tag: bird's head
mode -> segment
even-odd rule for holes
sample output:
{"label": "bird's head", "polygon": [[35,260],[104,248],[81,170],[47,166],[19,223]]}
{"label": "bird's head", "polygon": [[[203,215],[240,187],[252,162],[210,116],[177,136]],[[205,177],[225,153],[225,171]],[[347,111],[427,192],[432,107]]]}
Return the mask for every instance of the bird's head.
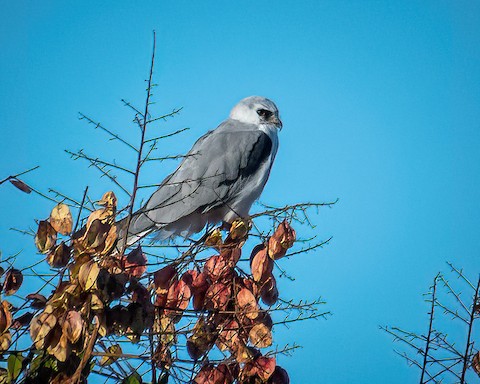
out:
{"label": "bird's head", "polygon": [[280,119],[278,110],[275,104],[270,100],[266,98],[258,96],[250,96],[240,101],[232,110],[230,114],[230,118],[244,123],[257,125],[264,124],[274,125],[278,129],[282,129],[282,123]]}

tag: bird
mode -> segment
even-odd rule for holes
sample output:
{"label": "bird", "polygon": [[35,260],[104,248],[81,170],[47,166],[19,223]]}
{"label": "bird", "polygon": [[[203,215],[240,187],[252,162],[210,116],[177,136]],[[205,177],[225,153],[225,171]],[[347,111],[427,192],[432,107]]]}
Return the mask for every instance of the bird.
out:
{"label": "bird", "polygon": [[131,246],[146,236],[155,234],[154,240],[164,240],[178,236],[186,237],[199,232],[207,225],[221,222],[230,223],[237,219],[247,218],[252,205],[260,196],[267,182],[279,147],[278,133],[283,126],[278,109],[274,102],[262,96],[251,96],[243,99],[234,106],[229,115],[217,128],[208,132],[197,140],[191,149],[183,158],[177,169],[163,180],[157,189],[140,209],[133,213],[130,219],[125,218],[117,223],[117,232],[120,240],[127,229],[126,246]]}

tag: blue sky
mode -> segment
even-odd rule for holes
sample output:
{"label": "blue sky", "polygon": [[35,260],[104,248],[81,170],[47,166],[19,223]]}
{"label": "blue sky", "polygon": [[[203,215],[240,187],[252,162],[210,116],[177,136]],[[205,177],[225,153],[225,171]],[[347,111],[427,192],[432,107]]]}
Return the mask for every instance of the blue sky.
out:
{"label": "blue sky", "polygon": [[[79,110],[130,138],[134,137],[130,111],[122,106],[121,97],[142,106],[153,31],[157,31],[156,112],[168,112],[175,107],[184,107],[180,116],[157,127],[163,133],[187,126],[192,129],[181,137],[164,141],[163,155],[186,152],[198,136],[220,123],[239,99],[257,93],[276,101],[284,123],[277,160],[261,201],[274,204],[341,199],[333,209],[322,210],[315,220],[320,238],[334,237],[330,245],[321,251],[283,261],[283,266],[298,279],[293,284],[282,280],[279,288],[289,298],[325,298],[334,315],[327,320],[300,323],[287,330],[279,328],[274,336],[281,342],[295,341],[305,347],[279,363],[288,369],[293,383],[405,383],[418,381],[418,374],[394,354],[391,340],[377,325],[396,325],[421,332],[425,331],[427,306],[422,297],[438,270],[449,270],[444,261],[450,260],[474,277],[478,273],[480,204],[480,3],[463,1],[366,1],[246,1],[238,2],[210,1],[79,2],[31,1],[3,2],[0,18],[0,127],[2,135],[0,178],[40,164],[41,168],[24,179],[42,191],[52,187],[79,199],[87,183],[95,197],[112,187],[83,163],[71,161],[63,150],[84,148],[89,153],[131,165],[132,157],[115,143],[106,144],[105,137],[77,119]],[[4,185],[0,188],[0,248],[5,256],[23,250],[24,259],[40,258],[22,236],[7,229],[11,227],[24,228],[47,216],[52,204]],[[165,163],[145,175],[146,180],[158,181],[175,168],[175,163]]]}

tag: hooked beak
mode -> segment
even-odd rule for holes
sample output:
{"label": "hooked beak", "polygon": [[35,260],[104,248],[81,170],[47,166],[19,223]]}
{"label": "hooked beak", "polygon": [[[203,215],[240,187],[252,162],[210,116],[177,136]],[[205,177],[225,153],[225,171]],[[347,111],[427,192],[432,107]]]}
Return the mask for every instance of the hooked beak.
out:
{"label": "hooked beak", "polygon": [[272,122],[273,122],[273,125],[274,123],[276,127],[280,130],[282,129],[283,125],[282,121],[277,117],[275,117]]}

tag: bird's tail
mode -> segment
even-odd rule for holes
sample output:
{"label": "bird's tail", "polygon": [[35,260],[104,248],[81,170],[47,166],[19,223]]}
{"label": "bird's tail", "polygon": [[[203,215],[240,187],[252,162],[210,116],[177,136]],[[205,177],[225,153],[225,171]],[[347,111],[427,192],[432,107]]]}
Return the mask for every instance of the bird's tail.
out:
{"label": "bird's tail", "polygon": [[144,214],[140,211],[133,214],[129,222],[128,217],[126,217],[120,220],[115,223],[117,232],[117,238],[118,238],[116,247],[119,251],[134,244],[138,241],[145,237],[158,228],[156,226],[154,223],[149,223],[147,224],[143,219],[144,225],[139,227],[138,222],[139,217]]}

